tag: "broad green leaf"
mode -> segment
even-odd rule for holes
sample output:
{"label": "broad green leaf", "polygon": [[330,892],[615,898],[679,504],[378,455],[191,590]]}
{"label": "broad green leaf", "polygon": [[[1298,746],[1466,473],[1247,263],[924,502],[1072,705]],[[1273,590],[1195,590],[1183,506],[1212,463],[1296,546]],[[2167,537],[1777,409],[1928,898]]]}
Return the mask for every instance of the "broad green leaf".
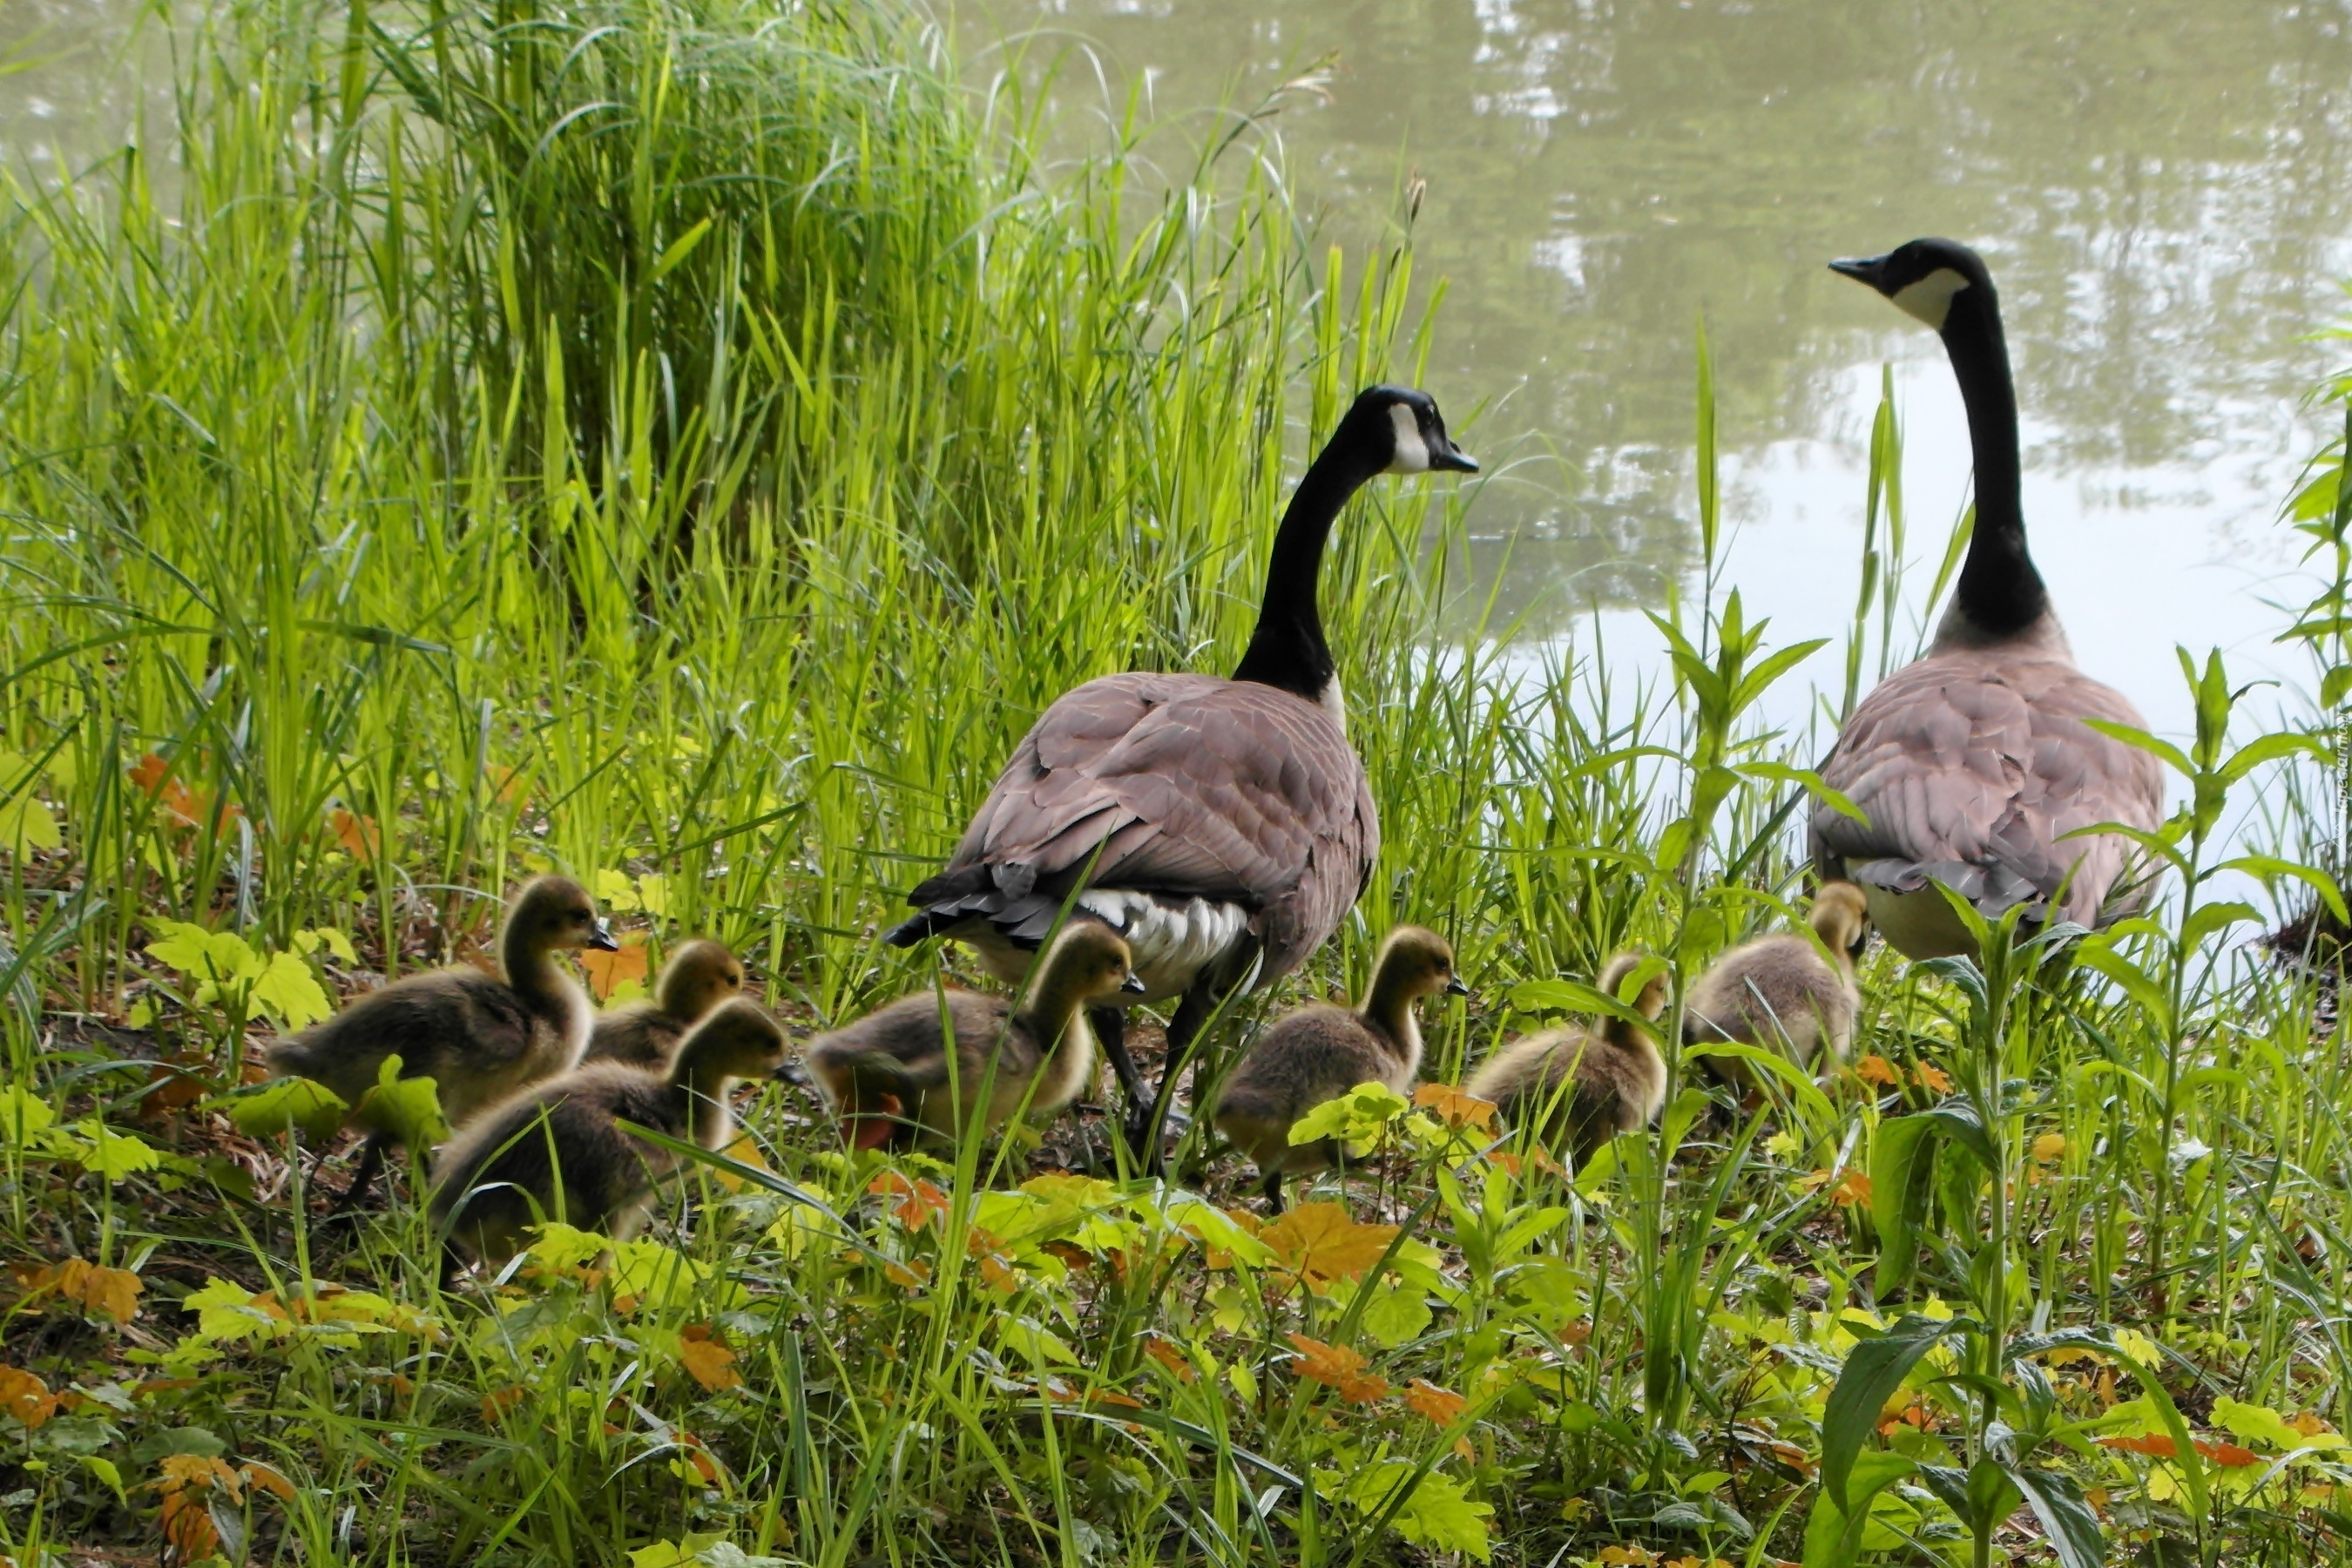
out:
{"label": "broad green leaf", "polygon": [[1807,1111],[1825,1123],[1837,1120],[1836,1110],[1811,1076],[1781,1052],[1766,1047],[1725,1041],[1699,1041],[1685,1045],[1685,1060],[1703,1056],[1744,1061],[1781,1080]]}
{"label": "broad green leaf", "polygon": [[594,876],[594,895],[597,901],[608,910],[617,912],[631,912],[639,909],[639,901],[633,882],[625,872],[601,868]]}
{"label": "broad green leaf", "polygon": [[2088,718],[2080,721],[2095,731],[2155,755],[2183,775],[2193,777],[2199,771],[2189,756],[2173,744],[2135,727],[2105,720]]}
{"label": "broad green leaf", "polygon": [[2268,886],[2282,876],[2299,879],[2309,885],[2339,920],[2352,919],[2336,879],[2324,869],[2267,855],[2249,854],[2223,862],[2216,870],[2241,870],[2260,879]]}
{"label": "broad green leaf", "polygon": [[1868,826],[1868,815],[1848,797],[1828,784],[1813,771],[1769,762],[1751,762],[1739,764],[1737,771],[1748,776],[1794,784],[1803,788],[1817,800],[1853,821]]}
{"label": "broad green leaf", "polygon": [[726,1532],[692,1532],[675,1541],[665,1541],[628,1552],[631,1568],[698,1568],[703,1552],[728,1542]]}
{"label": "broad green leaf", "polygon": [[639,904],[645,913],[656,917],[666,917],[669,910],[669,893],[666,877],[657,873],[648,873],[636,879],[636,888]]}
{"label": "broad green leaf", "polygon": [[1803,1542],[1802,1568],[1851,1568],[1864,1549],[1874,1503],[1886,1489],[1911,1478],[1919,1468],[1909,1458],[1882,1450],[1863,1453],[1855,1458],[1849,1479],[1849,1507],[1842,1510],[1826,1484],[1818,1489],[1808,1520]]}
{"label": "broad green leaf", "polygon": [[354,1110],[354,1118],[369,1127],[383,1131],[411,1150],[427,1149],[446,1140],[450,1131],[439,1106],[436,1085],[431,1078],[401,1079],[398,1074],[403,1059],[396,1055],[388,1057],[380,1064],[377,1084],[364,1094]]}
{"label": "broad green leaf", "polygon": [[47,1103],[29,1089],[18,1084],[0,1085],[0,1142],[21,1147],[28,1144],[49,1128],[55,1121],[55,1113]]}
{"label": "broad green leaf", "polygon": [[273,1138],[297,1128],[313,1142],[330,1137],[342,1125],[350,1110],[348,1103],[326,1086],[299,1077],[277,1079],[256,1089],[223,1098],[207,1103],[226,1110],[239,1131],[255,1138]]}
{"label": "broad green leaf", "polygon": [[2096,1518],[2074,1479],[2061,1472],[2004,1466],[2006,1473],[2042,1526],[2048,1541],[2063,1568],[2105,1568],[2106,1544]]}
{"label": "broad green leaf", "polygon": [[0,846],[20,859],[32,850],[61,848],[64,840],[53,809],[27,788],[15,798],[0,805]]}
{"label": "broad green leaf", "polygon": [[1394,1349],[1414,1340],[1427,1329],[1433,1317],[1421,1288],[1393,1282],[1372,1294],[1364,1305],[1360,1321],[1364,1331],[1384,1348]]}
{"label": "broad green leaf", "polygon": [[2276,1411],[2263,1406],[2242,1403],[2222,1395],[2214,1401],[2211,1421],[2238,1436],[2284,1451],[2346,1447],[2348,1440],[2341,1434],[2325,1431],[2309,1435],[2288,1424]]}
{"label": "broad green leaf", "polygon": [[161,1153],[143,1140],[132,1134],[116,1132],[98,1118],[89,1118],[64,1129],[82,1142],[73,1157],[85,1168],[114,1182],[135,1172],[154,1169],[161,1163]]}
{"label": "broad green leaf", "polygon": [[350,938],[340,929],[329,927],[297,931],[294,937],[295,950],[307,956],[323,946],[345,964],[357,964],[358,957]]}
{"label": "broad green leaf", "polygon": [[332,1016],[332,1005],[306,961],[289,951],[274,954],[251,989],[249,997],[285,1029],[299,1030]]}
{"label": "broad green leaf", "polygon": [[2193,910],[2182,926],[2180,940],[2183,948],[2192,950],[2208,937],[2239,923],[2261,921],[2260,915],[2252,907],[2242,901],[2227,900],[2200,905]]}
{"label": "broad green leaf", "polygon": [[210,931],[195,923],[157,919],[149,921],[151,928],[163,933],[161,940],[150,943],[145,952],[151,957],[192,978],[226,984],[260,973],[262,963],[247,943],[234,931]]}
{"label": "broad green leaf", "polygon": [[1824,1493],[1838,1504],[1841,1511],[1853,1514],[1859,1501],[1848,1492],[1857,1457],[1877,1425],[1885,1403],[1924,1353],[1944,1338],[1976,1327],[1969,1319],[1940,1321],[1909,1315],[1884,1332],[1859,1342],[1850,1352],[1826,1403],[1822,1426],[1822,1485]]}
{"label": "broad green leaf", "polygon": [[1414,1478],[1418,1467],[1404,1459],[1389,1459],[1356,1471],[1343,1485],[1348,1500],[1367,1516],[1376,1518],[1386,1511],[1388,1526],[1411,1543],[1434,1551],[1463,1553],[1480,1563],[1491,1561],[1491,1540],[1487,1521],[1493,1514],[1492,1506],[1469,1500],[1460,1481],[1433,1469]]}
{"label": "broad green leaf", "polygon": [[1387,1127],[1412,1110],[1410,1100],[1374,1079],[1357,1085],[1342,1095],[1318,1104],[1292,1125],[1287,1141],[1295,1146],[1334,1138],[1354,1150],[1376,1141]]}
{"label": "broad green leaf", "polygon": [[2317,737],[2306,734],[2273,733],[2260,737],[2236,751],[2219,770],[2225,784],[2236,784],[2254,768],[2265,763],[2286,757],[2299,755],[2324,762],[2330,760],[2329,747]]}
{"label": "broad green leaf", "polygon": [[591,1264],[611,1246],[608,1237],[560,1222],[549,1221],[537,1226],[528,1250],[543,1267],[558,1271]]}
{"label": "broad green leaf", "polygon": [[1908,1280],[1916,1259],[1919,1244],[1918,1225],[1926,1214],[1927,1184],[1919,1180],[1921,1161],[1932,1158],[1933,1138],[1940,1124],[1926,1115],[1907,1115],[1882,1121],[1876,1130],[1869,1163],[1872,1215],[1880,1241],[1880,1254],[1874,1282],[1876,1295],[1882,1301]]}

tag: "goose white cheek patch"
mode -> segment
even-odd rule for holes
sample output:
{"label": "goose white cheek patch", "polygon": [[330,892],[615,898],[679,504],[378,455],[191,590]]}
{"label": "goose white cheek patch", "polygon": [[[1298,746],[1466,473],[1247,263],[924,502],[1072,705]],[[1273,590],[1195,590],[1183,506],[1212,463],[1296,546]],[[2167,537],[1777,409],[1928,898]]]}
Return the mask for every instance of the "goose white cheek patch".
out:
{"label": "goose white cheek patch", "polygon": [[1941,268],[1891,295],[1892,302],[1906,312],[1934,329],[1940,331],[1948,317],[1953,297],[1969,286],[1969,279],[1950,268]]}
{"label": "goose white cheek patch", "polygon": [[1390,405],[1394,430],[1394,455],[1386,471],[1394,474],[1423,473],[1430,468],[1430,454],[1413,412],[1409,406],[1402,403]]}

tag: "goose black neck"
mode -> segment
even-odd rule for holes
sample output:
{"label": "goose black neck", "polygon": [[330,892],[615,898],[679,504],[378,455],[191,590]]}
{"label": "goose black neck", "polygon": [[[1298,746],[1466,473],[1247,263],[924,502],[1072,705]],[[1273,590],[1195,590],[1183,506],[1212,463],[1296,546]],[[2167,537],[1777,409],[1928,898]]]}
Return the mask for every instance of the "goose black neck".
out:
{"label": "goose black neck", "polygon": [[2018,416],[2012,378],[1997,303],[1988,287],[1970,287],[1956,294],[1941,334],[1961,393],[1970,431],[1974,472],[1975,521],[1969,551],[1960,574],[1956,597],[1958,607],[1979,630],[1997,637],[2021,631],[2042,616],[2047,606],[2047,593],[2028,551],[2021,511]]}
{"label": "goose black neck", "polygon": [[1319,616],[1318,574],[1331,526],[1348,500],[1379,470],[1335,437],[1309,468],[1289,503],[1272,548],[1259,619],[1247,649],[1233,679],[1280,688],[1310,701],[1319,701],[1337,670]]}

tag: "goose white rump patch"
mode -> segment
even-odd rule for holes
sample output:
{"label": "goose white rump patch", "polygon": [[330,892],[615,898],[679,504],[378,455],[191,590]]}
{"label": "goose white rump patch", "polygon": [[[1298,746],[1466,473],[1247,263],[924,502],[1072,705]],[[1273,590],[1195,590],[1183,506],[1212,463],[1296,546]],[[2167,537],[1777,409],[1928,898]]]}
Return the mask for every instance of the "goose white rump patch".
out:
{"label": "goose white rump patch", "polygon": [[1133,956],[1133,969],[1148,989],[1137,1001],[1164,1000],[1181,994],[1202,971],[1225,959],[1248,935],[1249,914],[1238,905],[1200,899],[1178,900],[1129,889],[1089,889],[1078,896],[1077,904],[1121,932]]}

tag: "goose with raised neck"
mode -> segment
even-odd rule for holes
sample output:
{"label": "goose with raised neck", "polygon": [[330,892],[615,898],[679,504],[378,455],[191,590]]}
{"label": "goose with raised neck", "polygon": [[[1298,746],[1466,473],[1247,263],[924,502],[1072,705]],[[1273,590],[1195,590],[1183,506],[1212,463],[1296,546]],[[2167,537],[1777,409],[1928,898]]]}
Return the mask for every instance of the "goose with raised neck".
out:
{"label": "goose with raised neck", "polygon": [[1927,656],[1881,682],[1853,711],[1820,772],[1867,817],[1860,823],[1822,804],[1812,808],[1814,865],[1824,879],[1849,879],[1863,887],[1871,919],[1892,945],[1914,959],[1973,952],[1976,942],[1934,884],[1958,891],[1989,921],[2022,903],[2038,921],[2053,914],[2095,928],[2146,908],[2156,885],[2152,866],[2120,835],[2068,836],[2107,822],[2152,833],[2163,818],[2162,769],[2154,756],[2090,728],[2089,720],[2144,730],[2145,721],[2124,696],[2079,671],[2027,544],[2022,513],[2017,406],[1997,294],[1983,259],[1958,242],[1927,237],[1875,258],[1830,263],[1939,332],[1962,395],[1975,468],[1976,524],[1956,591]]}

